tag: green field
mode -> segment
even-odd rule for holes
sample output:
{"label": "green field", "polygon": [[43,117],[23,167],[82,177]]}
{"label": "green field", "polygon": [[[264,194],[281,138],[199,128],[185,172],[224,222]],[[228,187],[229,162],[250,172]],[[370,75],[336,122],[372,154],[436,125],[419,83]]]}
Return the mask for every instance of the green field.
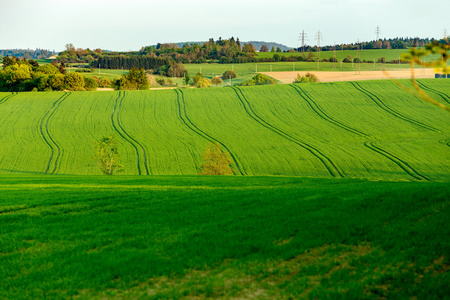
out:
{"label": "green field", "polygon": [[186,64],[185,66],[191,75],[195,75],[199,72],[203,74],[204,77],[211,78],[214,76],[220,76],[225,72],[229,70],[235,71],[237,75],[237,78],[232,80],[225,80],[223,86],[235,85],[247,81],[258,72],[272,72],[313,71],[338,71],[336,72],[346,71],[350,72],[358,70],[363,71],[380,71],[384,69],[388,71],[391,70],[406,69],[410,66],[406,64],[397,65],[399,64],[361,63],[362,64],[342,63],[319,62],[319,64],[316,62],[269,62],[265,63],[255,63],[233,64]]}
{"label": "green field", "polygon": [[450,190],[448,182],[390,182],[347,179],[317,179],[293,177],[123,176],[14,176],[0,176],[0,299],[168,299],[191,298],[323,299],[443,299],[450,294],[450,227],[448,221],[450,213]]}
{"label": "green field", "polygon": [[[113,134],[118,138],[126,175],[195,175],[202,162],[201,156],[209,142],[217,142],[233,157],[233,167],[237,175],[269,175],[364,178],[398,180],[450,180],[449,159],[450,123],[448,113],[409,94],[390,81],[368,81],[236,88],[186,89],[155,91],[15,93],[0,93],[0,174],[56,174],[89,175],[102,174],[92,159],[94,152],[93,140]],[[449,103],[450,86],[446,80],[420,80],[431,96],[444,103]]]}
{"label": "green field", "polygon": [[[400,59],[401,54],[408,52],[408,49],[371,49],[367,50],[363,50],[359,51],[359,53],[361,61],[365,60],[368,61],[378,61],[378,59],[384,57],[387,61],[396,60]],[[337,46],[336,53],[336,57],[339,62],[349,55],[353,58],[357,57],[358,51],[356,50],[339,50]],[[321,51],[320,54],[321,59],[326,58],[328,59],[334,56],[334,51]],[[256,57],[272,58],[275,53],[269,52],[258,52]],[[302,55],[302,53],[296,52],[288,52],[286,53],[278,53],[279,55],[292,56]],[[430,61],[439,58],[439,55],[428,55],[425,60]],[[316,57],[317,52],[313,52]]]}

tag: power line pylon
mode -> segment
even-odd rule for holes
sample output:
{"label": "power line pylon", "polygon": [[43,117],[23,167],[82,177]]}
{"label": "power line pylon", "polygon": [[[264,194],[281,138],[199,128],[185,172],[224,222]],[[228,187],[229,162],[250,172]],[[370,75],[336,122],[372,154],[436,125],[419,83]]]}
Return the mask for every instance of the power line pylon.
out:
{"label": "power line pylon", "polygon": [[320,43],[322,39],[323,41],[323,36],[321,32],[320,31],[319,29],[318,32],[316,34],[315,40],[317,41],[318,57],[318,67],[319,69],[320,55],[320,49],[321,51]]}
{"label": "power line pylon", "polygon": [[302,52],[306,51],[305,50],[305,41],[307,41],[308,40],[307,35],[304,31],[303,29],[302,32],[299,37],[299,41],[301,41],[301,44]]}
{"label": "power line pylon", "polygon": [[375,33],[376,35],[376,41],[379,41],[380,40],[380,36],[381,32],[380,27],[381,26],[377,25]]}

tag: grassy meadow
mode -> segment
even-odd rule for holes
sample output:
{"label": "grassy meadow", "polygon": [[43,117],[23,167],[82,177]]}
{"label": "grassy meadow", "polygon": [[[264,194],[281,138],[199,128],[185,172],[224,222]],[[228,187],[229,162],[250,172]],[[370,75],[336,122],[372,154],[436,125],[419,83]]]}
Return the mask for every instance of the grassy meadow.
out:
{"label": "grassy meadow", "polygon": [[[384,57],[388,61],[395,60],[399,60],[401,55],[402,54],[408,51],[408,49],[365,49],[359,51],[359,56],[361,60],[372,61],[378,61],[378,59]],[[337,45],[336,50],[336,57],[339,62],[350,55],[353,59],[358,56],[358,50],[340,50]],[[326,58],[328,59],[334,56],[334,51],[321,51],[320,54],[321,59]],[[271,52],[258,52],[257,55],[259,57],[272,58],[275,53]],[[295,52],[289,52],[283,53],[277,53],[280,55],[285,55],[286,57],[294,55],[295,56],[300,55],[303,53]],[[439,55],[430,55],[425,58],[425,61],[429,61],[434,60],[439,58]],[[313,52],[314,55],[317,56],[317,52]]]}
{"label": "grassy meadow", "polygon": [[394,298],[443,299],[450,293],[449,253],[450,249],[448,218],[450,214],[450,189],[447,182],[393,182],[350,179],[319,179],[294,177],[122,176],[52,176],[2,175],[0,182],[0,299],[34,299],[39,298],[62,299],[118,299],[241,298],[276,299],[367,299]]}

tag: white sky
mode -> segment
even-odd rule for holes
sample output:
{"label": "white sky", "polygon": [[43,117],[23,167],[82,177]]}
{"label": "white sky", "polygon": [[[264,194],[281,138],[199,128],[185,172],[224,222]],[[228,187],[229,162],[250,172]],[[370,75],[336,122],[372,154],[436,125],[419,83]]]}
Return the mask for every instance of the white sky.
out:
{"label": "white sky", "polygon": [[322,45],[357,42],[376,39],[375,30],[379,24],[382,38],[399,37],[427,37],[442,38],[445,28],[450,36],[450,0],[304,0],[231,0],[225,1],[203,0],[76,0],[0,0],[0,49],[23,48],[40,48],[61,51],[66,43],[72,43],[77,48],[99,48],[113,50],[138,50],[143,46],[166,42],[201,41],[222,38],[238,37],[242,41],[254,40],[281,43],[291,47],[300,46],[299,35],[304,29],[308,36],[307,44],[316,45],[315,35],[319,29],[323,36]]}

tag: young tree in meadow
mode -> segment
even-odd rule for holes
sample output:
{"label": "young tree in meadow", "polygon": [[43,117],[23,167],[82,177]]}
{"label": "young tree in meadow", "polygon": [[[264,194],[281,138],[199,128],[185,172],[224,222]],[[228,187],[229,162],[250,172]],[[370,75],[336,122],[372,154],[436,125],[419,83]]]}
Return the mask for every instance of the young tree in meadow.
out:
{"label": "young tree in meadow", "polygon": [[193,78],[193,85],[197,85],[197,82],[202,78],[204,77],[202,75],[199,71]]}
{"label": "young tree in meadow", "polygon": [[185,85],[189,85],[191,81],[191,79],[188,71],[185,72],[187,73],[185,73],[183,81],[184,81]]}
{"label": "young tree in meadow", "polygon": [[216,84],[216,87],[221,84],[222,84],[223,81],[222,80],[219,76],[215,76],[212,80],[212,82],[215,86]]}
{"label": "young tree in meadow", "polygon": [[111,80],[107,79],[109,78],[103,77],[102,77],[99,82],[99,86],[103,88],[110,87],[112,84]]}
{"label": "young tree in meadow", "polygon": [[223,73],[223,78],[226,79],[232,79],[236,78],[237,75],[236,74],[233,70],[229,70]]}
{"label": "young tree in meadow", "polygon": [[128,74],[122,76],[122,77],[119,81],[119,89],[122,90],[146,90],[150,88],[150,82],[149,82],[146,74],[144,69],[133,68],[131,68]]}
{"label": "young tree in meadow", "polygon": [[93,91],[97,90],[98,84],[96,80],[92,78],[86,77],[85,79],[84,77],[85,84],[84,88],[88,91]]}
{"label": "young tree in meadow", "polygon": [[113,175],[114,172],[123,172],[124,166],[120,162],[120,155],[117,146],[117,142],[114,136],[107,136],[95,141],[94,140],[96,153],[93,158],[97,162],[100,169],[104,175]]}
{"label": "young tree in meadow", "polygon": [[199,173],[199,175],[230,175],[234,173],[231,167],[231,163],[232,161],[230,157],[228,152],[223,152],[220,147],[219,143],[216,142],[215,144],[211,143],[207,147],[203,156],[204,162],[201,166]]}
{"label": "young tree in meadow", "polygon": [[196,83],[196,87],[199,88],[203,88],[210,87],[212,85],[211,80],[207,79],[209,78],[202,77],[198,79]]}
{"label": "young tree in meadow", "polygon": [[85,86],[85,81],[83,76],[77,72],[75,72],[64,75],[64,87],[69,90],[74,91],[83,91]]}

